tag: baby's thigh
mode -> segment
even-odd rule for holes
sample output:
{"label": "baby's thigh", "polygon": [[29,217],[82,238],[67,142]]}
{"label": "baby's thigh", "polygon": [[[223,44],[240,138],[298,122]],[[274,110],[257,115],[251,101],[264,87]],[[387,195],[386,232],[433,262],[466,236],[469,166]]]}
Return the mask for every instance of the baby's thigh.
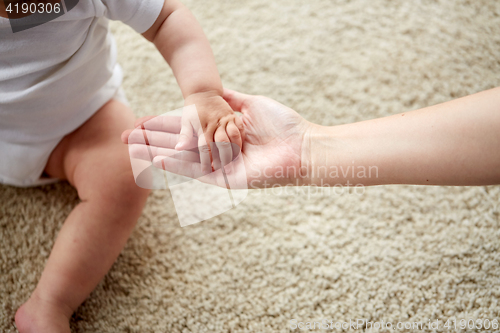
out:
{"label": "baby's thigh", "polygon": [[111,100],[79,128],[65,137],[52,153],[45,172],[51,176],[66,179],[77,188],[79,196],[83,200],[120,201],[122,205],[124,200],[135,200],[134,195],[141,195],[141,189],[136,186],[133,176],[127,146],[121,142],[120,136],[125,129],[132,128],[135,118],[130,108],[116,100]]}

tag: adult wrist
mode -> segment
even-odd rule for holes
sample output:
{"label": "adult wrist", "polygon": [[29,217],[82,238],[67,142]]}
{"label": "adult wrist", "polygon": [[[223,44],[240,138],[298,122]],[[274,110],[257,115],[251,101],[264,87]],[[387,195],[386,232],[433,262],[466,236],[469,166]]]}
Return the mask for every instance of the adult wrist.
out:
{"label": "adult wrist", "polygon": [[332,186],[338,183],[344,183],[345,179],[341,179],[343,175],[338,173],[338,166],[343,165],[349,152],[347,148],[347,138],[343,138],[341,134],[342,131],[338,130],[338,126],[328,126],[314,125],[309,128],[304,136],[302,156],[302,165],[303,185],[310,186]]}
{"label": "adult wrist", "polygon": [[308,186],[315,185],[314,173],[313,171],[317,166],[317,157],[320,152],[317,151],[318,147],[318,140],[323,140],[326,134],[326,127],[320,125],[309,123],[304,132],[302,143],[301,152],[301,163],[299,175],[300,180],[299,181],[300,185],[304,186]]}

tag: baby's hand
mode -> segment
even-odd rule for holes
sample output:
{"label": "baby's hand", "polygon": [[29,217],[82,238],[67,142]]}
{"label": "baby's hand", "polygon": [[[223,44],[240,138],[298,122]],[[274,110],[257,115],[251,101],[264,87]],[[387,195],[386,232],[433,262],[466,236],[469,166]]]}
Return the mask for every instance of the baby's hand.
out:
{"label": "baby's hand", "polygon": [[240,119],[221,96],[212,92],[205,92],[191,95],[186,98],[185,103],[186,106],[195,105],[198,114],[191,112],[184,112],[182,119],[182,124],[178,142],[175,149],[180,150],[191,149],[190,145],[197,135],[197,141],[203,173],[209,173],[230,163],[235,156],[241,151],[243,138],[243,125]]}

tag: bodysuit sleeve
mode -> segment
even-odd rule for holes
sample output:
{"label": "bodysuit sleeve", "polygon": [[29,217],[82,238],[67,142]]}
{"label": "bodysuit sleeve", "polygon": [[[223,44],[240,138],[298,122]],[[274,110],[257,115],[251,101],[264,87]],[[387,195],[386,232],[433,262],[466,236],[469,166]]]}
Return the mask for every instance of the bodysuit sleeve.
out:
{"label": "bodysuit sleeve", "polygon": [[104,5],[104,14],[108,19],[121,21],[131,27],[139,33],[143,33],[151,27],[158,17],[162,9],[165,0],[97,0]]}

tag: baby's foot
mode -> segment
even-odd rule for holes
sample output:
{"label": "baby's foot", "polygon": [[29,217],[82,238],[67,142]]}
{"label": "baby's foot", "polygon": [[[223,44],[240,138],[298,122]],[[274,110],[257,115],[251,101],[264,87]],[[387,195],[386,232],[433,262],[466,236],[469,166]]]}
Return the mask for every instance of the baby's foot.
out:
{"label": "baby's foot", "polygon": [[32,295],[29,300],[20,307],[17,311],[15,317],[16,326],[20,333],[70,333],[69,319],[68,314],[68,308],[63,306],[58,306],[53,302],[46,301],[34,295]]}

